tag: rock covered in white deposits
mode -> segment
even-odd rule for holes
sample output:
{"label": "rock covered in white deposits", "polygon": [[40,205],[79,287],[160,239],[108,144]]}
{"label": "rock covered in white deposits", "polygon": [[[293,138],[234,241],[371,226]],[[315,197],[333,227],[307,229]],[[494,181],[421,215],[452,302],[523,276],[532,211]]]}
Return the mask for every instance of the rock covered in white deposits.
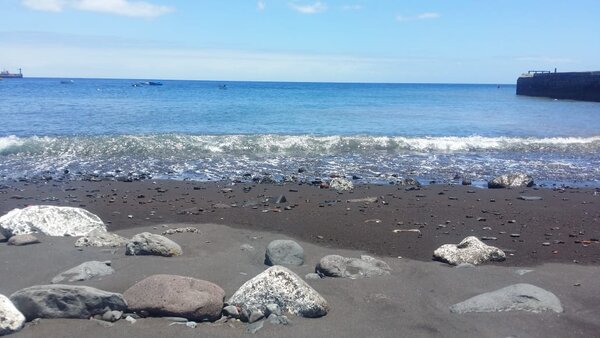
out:
{"label": "rock covered in white deposits", "polygon": [[75,241],[75,247],[117,247],[126,245],[126,243],[130,240],[117,234],[116,234],[97,229],[80,238]]}
{"label": "rock covered in white deposits", "polygon": [[329,184],[331,189],[333,189],[339,191],[346,191],[353,190],[354,188],[353,182],[345,178],[337,177],[338,178],[333,178]]}
{"label": "rock covered in white deposits", "polygon": [[454,244],[445,244],[434,251],[434,258],[452,265],[456,265],[464,263],[469,263],[475,265],[490,261],[504,261],[506,257],[505,253],[501,250],[495,247],[486,245],[476,237],[470,236],[462,240],[458,245]]}
{"label": "rock covered in white deposits", "polygon": [[529,187],[533,185],[534,181],[531,176],[524,173],[515,173],[513,174],[507,174],[499,176],[494,178],[488,182],[488,188],[498,188],[521,187]]}
{"label": "rock covered in white deposits", "polygon": [[20,330],[23,326],[25,322],[25,317],[14,305],[6,296],[0,294],[0,336],[9,334]]}
{"label": "rock covered in white deposits", "polygon": [[326,300],[317,292],[292,271],[282,266],[273,266],[253,278],[242,285],[233,295],[228,302],[229,305],[234,305],[239,307],[244,311],[251,313],[259,311],[266,314],[268,304],[276,304],[285,312],[289,312],[296,315],[304,317],[320,317],[326,315],[329,310],[329,306]]}
{"label": "rock covered in white deposits", "polygon": [[450,311],[456,313],[481,312],[527,311],[537,313],[551,311],[559,313],[564,312],[560,301],[553,293],[530,284],[521,283],[508,286],[498,290],[478,295],[451,306]]}
{"label": "rock covered in white deposits", "polygon": [[0,231],[4,236],[9,237],[16,235],[35,233],[42,233],[49,236],[83,236],[94,230],[106,231],[106,227],[100,218],[86,210],[81,208],[41,205],[37,205],[19,209],[14,209],[0,217]]}
{"label": "rock covered in white deposits", "polygon": [[330,277],[347,278],[353,279],[360,278],[367,278],[377,276],[389,275],[391,270],[388,264],[383,261],[379,260],[367,255],[361,255],[360,259],[344,257],[337,255],[329,255],[322,258],[317,265],[316,268],[317,273]]}

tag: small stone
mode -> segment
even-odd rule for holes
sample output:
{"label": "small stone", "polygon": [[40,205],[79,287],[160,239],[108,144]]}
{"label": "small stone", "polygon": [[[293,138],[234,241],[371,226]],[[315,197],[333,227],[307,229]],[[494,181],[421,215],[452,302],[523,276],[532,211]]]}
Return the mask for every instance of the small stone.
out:
{"label": "small stone", "polygon": [[259,309],[254,309],[250,314],[248,321],[249,323],[253,323],[265,317],[264,313]]}
{"label": "small stone", "polygon": [[281,309],[278,304],[272,303],[266,305],[266,310],[265,314],[267,317],[272,314],[279,316],[283,314],[282,313]]}
{"label": "small stone", "polygon": [[137,320],[131,316],[128,315],[125,319],[125,320],[131,324],[137,323],[136,322]]}
{"label": "small stone", "polygon": [[547,242],[543,242],[542,245],[543,246],[550,246],[551,243]]}
{"label": "small stone", "polygon": [[233,305],[228,305],[223,308],[223,314],[228,317],[235,318],[237,318],[236,319],[240,317],[240,315],[239,311],[237,307]]}
{"label": "small stone", "polygon": [[513,233],[509,235],[511,236],[509,237],[517,238],[521,236],[521,235],[517,233]]}
{"label": "small stone", "polygon": [[315,273],[309,273],[305,275],[305,279],[308,280],[314,280],[321,279],[321,276],[319,274]]}
{"label": "small stone", "polygon": [[197,327],[197,323],[193,321],[189,321],[185,323],[186,326],[190,328],[195,328]]}
{"label": "small stone", "polygon": [[22,235],[17,235],[13,236],[8,239],[8,245],[21,246],[29,245],[34,244],[40,243],[39,239],[37,239],[34,235],[30,234],[24,234]]}

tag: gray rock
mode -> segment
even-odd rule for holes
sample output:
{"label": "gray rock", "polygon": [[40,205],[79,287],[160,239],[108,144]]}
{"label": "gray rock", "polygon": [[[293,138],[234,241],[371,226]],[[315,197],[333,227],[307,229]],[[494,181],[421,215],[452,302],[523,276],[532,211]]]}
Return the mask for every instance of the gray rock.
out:
{"label": "gray rock", "polygon": [[5,296],[0,294],[0,336],[6,335],[15,332],[19,331],[24,325],[26,319],[24,315],[16,308],[9,298]]}
{"label": "gray rock", "polygon": [[9,212],[0,218],[0,231],[4,236],[9,237],[16,235],[35,233],[42,233],[49,236],[83,236],[94,230],[106,231],[106,227],[99,217],[81,208],[65,207],[42,205],[35,205],[20,209],[14,209]]}
{"label": "gray rock", "polygon": [[117,311],[109,310],[111,311],[106,311],[102,316],[102,320],[109,322],[114,322],[120,320],[123,314],[123,311]]}
{"label": "gray rock", "polygon": [[271,324],[276,325],[289,325],[290,323],[289,319],[285,316],[281,315],[270,314],[267,319]]}
{"label": "gray rock", "polygon": [[419,181],[413,178],[406,178],[401,180],[397,183],[403,186],[408,186],[421,187],[421,185]]}
{"label": "gray rock", "polygon": [[95,230],[84,236],[80,238],[75,241],[75,247],[115,247],[124,246],[129,240],[129,239],[113,233],[97,230]]}
{"label": "gray rock", "polygon": [[58,275],[52,279],[52,283],[71,282],[82,281],[91,279],[95,277],[104,276],[114,273],[114,269],[110,266],[112,262],[108,261],[103,262],[97,261],[89,261],[81,264]]}
{"label": "gray rock", "polygon": [[353,190],[354,186],[352,181],[345,178],[338,177],[332,179],[329,184],[330,189],[333,189],[341,192],[342,191],[346,191]]}
{"label": "gray rock", "polygon": [[326,315],[329,309],[329,305],[325,299],[298,276],[293,272],[286,268],[281,266],[273,266],[253,278],[242,285],[229,300],[228,304],[234,305],[239,307],[244,311],[252,312],[253,310],[258,309],[264,313],[268,304],[277,304],[283,310],[302,317],[320,317]]}
{"label": "gray rock", "polygon": [[389,275],[391,269],[388,264],[382,261],[366,255],[362,255],[360,259],[343,257],[338,255],[329,255],[322,258],[316,266],[316,272],[329,277],[352,278],[350,279],[387,275]]}
{"label": "gray rock", "polygon": [[367,197],[365,198],[361,198],[349,199],[345,202],[350,203],[375,203],[378,201],[378,197]]}
{"label": "gray rock", "polygon": [[170,257],[182,255],[182,249],[178,244],[163,236],[154,234],[147,232],[146,232],[135,235],[126,245],[126,255],[153,255]]}
{"label": "gray rock", "polygon": [[238,318],[241,316],[237,307],[232,305],[228,305],[223,308],[223,315],[233,318]]}
{"label": "gray rock", "polygon": [[275,201],[276,204],[286,203],[287,201],[286,197],[284,195],[280,195],[280,197],[279,195]]}
{"label": "gray rock", "polygon": [[278,304],[273,303],[271,304],[267,304],[266,307],[266,311],[265,313],[266,317],[267,317],[272,314],[279,316],[283,314],[282,313],[281,309]]}
{"label": "gray rock", "polygon": [[309,273],[305,275],[305,279],[308,280],[316,280],[321,279],[321,276],[319,274],[315,273]]}
{"label": "gray rock", "polygon": [[214,321],[221,317],[225,292],[220,286],[207,281],[188,277],[172,275],[153,275],[137,283],[124,292],[123,296],[127,301],[130,311],[139,312],[144,311],[153,316],[176,316],[199,322],[204,321]]}
{"label": "gray rock", "polygon": [[11,295],[10,298],[17,308],[24,314],[28,321],[38,318],[79,318],[86,319],[92,316],[105,313],[107,309],[121,311],[126,310],[127,304],[121,294],[109,292],[86,286],[79,286],[55,284],[53,285],[42,285],[34,286],[19,290]]}
{"label": "gray rock", "polygon": [[505,253],[501,250],[495,247],[486,245],[476,237],[470,236],[461,241],[458,245],[452,244],[445,244],[435,250],[433,255],[435,259],[445,262],[452,265],[458,265],[462,263],[469,263],[475,265],[490,261],[504,261],[506,257]]}
{"label": "gray rock", "polygon": [[131,316],[128,316],[124,319],[131,324],[135,324],[137,320]]}
{"label": "gray rock", "polygon": [[9,245],[20,246],[21,246],[40,243],[39,239],[34,236],[35,235],[29,234],[25,234],[21,235],[17,235],[10,237],[7,244]]}
{"label": "gray rock", "polygon": [[522,173],[516,173],[512,174],[507,174],[496,177],[488,182],[488,188],[498,188],[521,187],[531,187],[534,183],[533,178],[529,175]]}
{"label": "gray rock", "polygon": [[277,265],[292,265],[301,266],[304,262],[304,250],[297,242],[290,240],[274,240],[268,244],[265,255],[265,264],[270,266]]}
{"label": "gray rock", "polygon": [[263,312],[259,309],[253,309],[250,314],[248,321],[249,323],[253,323],[258,321],[264,318],[265,316]]}
{"label": "gray rock", "polygon": [[560,300],[552,293],[531,284],[514,284],[501,289],[476,296],[451,306],[449,311],[457,313],[478,312],[522,311],[527,311],[536,313],[550,311],[561,313],[563,310]]}
{"label": "gray rock", "polygon": [[539,196],[519,196],[518,199],[526,201],[536,201],[543,200],[543,198]]}
{"label": "gray rock", "polygon": [[240,246],[240,250],[245,251],[253,251],[256,249],[251,245],[247,244],[243,244]]}

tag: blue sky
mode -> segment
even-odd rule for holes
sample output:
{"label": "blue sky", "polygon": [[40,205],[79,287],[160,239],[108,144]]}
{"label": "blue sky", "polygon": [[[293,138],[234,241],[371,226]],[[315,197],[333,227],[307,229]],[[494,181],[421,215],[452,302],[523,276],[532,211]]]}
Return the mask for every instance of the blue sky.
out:
{"label": "blue sky", "polygon": [[0,23],[0,67],[12,70],[21,67],[26,76],[55,77],[94,77],[117,78],[286,81],[485,83],[514,83],[519,73],[532,69],[558,69],[562,71],[600,70],[600,0],[549,1],[525,0],[371,0],[186,0],[2,0],[2,19]]}

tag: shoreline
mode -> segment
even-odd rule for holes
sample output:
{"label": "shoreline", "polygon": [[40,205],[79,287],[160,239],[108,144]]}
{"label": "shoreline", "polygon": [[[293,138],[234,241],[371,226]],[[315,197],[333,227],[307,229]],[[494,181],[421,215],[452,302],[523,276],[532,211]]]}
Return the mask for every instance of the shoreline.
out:
{"label": "shoreline", "polygon": [[[433,251],[442,244],[456,243],[471,235],[486,239],[486,243],[503,249],[507,254],[507,260],[496,265],[515,266],[527,266],[548,263],[573,263],[594,265],[600,263],[600,207],[600,193],[598,188],[541,188],[483,189],[467,186],[433,184],[412,190],[400,185],[357,185],[352,192],[339,193],[330,189],[321,189],[317,186],[294,183],[270,184],[235,184],[228,182],[206,182],[163,180],[144,180],[131,182],[105,181],[51,181],[5,182],[0,185],[0,214],[29,205],[42,204],[82,207],[98,215],[107,225],[110,232],[139,227],[154,227],[167,223],[216,223],[239,229],[262,231],[280,234],[325,247],[340,249],[359,250],[383,257],[400,257],[422,261],[431,261]],[[352,199],[377,198],[376,202],[347,202]],[[520,196],[542,197],[536,201],[520,200]],[[274,203],[282,195],[287,199],[285,203]]]}

